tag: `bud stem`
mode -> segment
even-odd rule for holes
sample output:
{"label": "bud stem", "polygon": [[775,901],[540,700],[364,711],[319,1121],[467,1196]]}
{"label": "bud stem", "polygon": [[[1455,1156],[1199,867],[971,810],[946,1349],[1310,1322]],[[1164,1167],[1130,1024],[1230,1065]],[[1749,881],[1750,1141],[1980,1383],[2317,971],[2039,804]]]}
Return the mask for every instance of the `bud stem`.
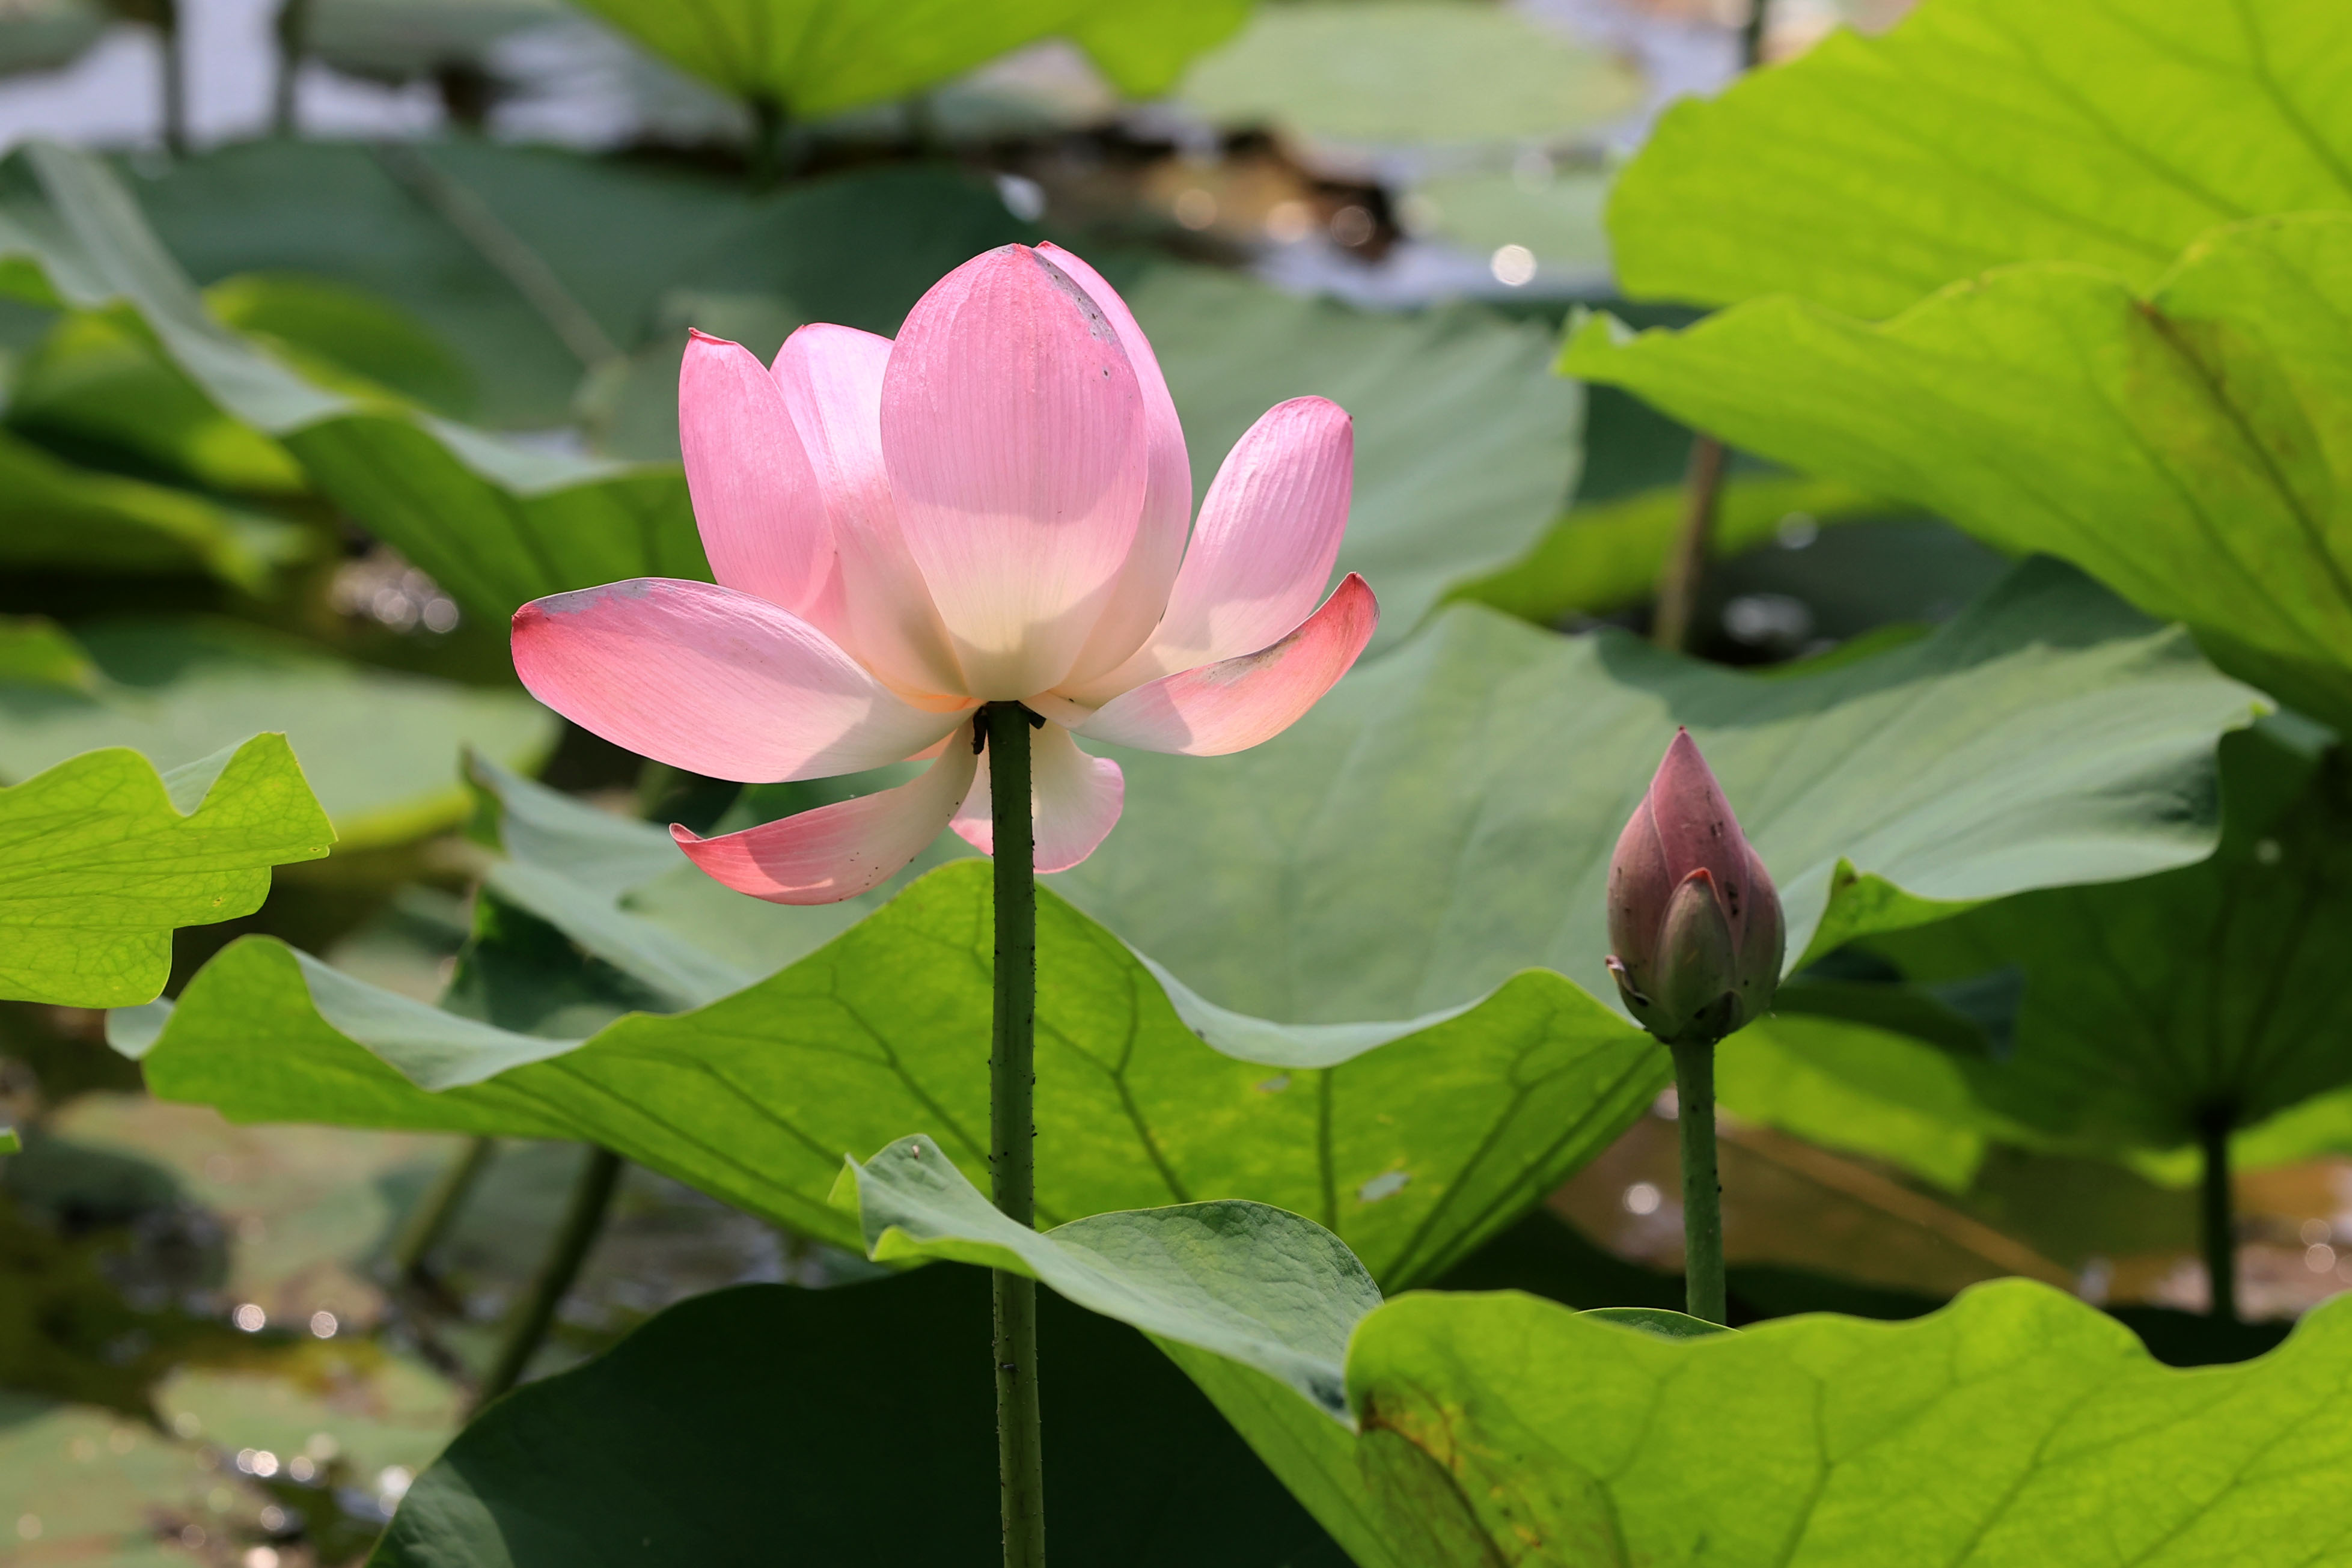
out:
{"label": "bud stem", "polygon": [[[982,709],[992,790],[995,946],[991,1133],[993,1200],[1000,1210],[1024,1227],[1034,1224],[1035,925],[1030,712],[1017,703],[998,702]],[[992,1273],[1003,1555],[1005,1568],[1043,1568],[1045,1562],[1041,1424],[1036,1358],[1035,1282],[1025,1275],[997,1270]]]}
{"label": "bud stem", "polygon": [[1685,1297],[1688,1314],[1719,1324],[1727,1323],[1720,1184],[1717,1166],[1714,1077],[1714,1041],[1670,1045],[1675,1073],[1685,1241]]}

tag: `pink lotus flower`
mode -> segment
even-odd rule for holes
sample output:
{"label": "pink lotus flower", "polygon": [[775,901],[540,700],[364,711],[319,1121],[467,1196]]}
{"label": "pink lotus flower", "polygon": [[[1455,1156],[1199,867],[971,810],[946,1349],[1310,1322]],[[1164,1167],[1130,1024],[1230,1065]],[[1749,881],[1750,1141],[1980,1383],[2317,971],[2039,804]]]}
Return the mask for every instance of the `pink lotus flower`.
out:
{"label": "pink lotus flower", "polygon": [[972,716],[982,703],[1018,701],[1046,721],[1033,747],[1036,871],[1060,871],[1085,860],[1117,821],[1124,797],[1120,768],[1079,748],[1079,736],[1164,752],[1214,756],[1253,747],[1292,725],[1352,665],[1378,622],[1373,593],[1352,573],[1317,608],[1344,528],[1353,463],[1349,417],[1327,399],[1299,397],[1268,410],[1227,455],[1192,528],[1191,472],[1177,413],[1150,345],[1118,294],[1084,261],[1051,245],[1000,247],[958,267],[916,304],[895,341],[835,325],[802,328],[766,369],[741,346],[695,333],[681,367],[680,426],[688,489],[717,584],[646,578],[534,601],[513,617],[515,667],[535,697],[589,730],[639,754],[700,774],[747,782],[807,779],[932,757],[928,771],[902,786],[711,840],[671,830],[696,864],[730,887],[774,902],[814,904],[851,897],[886,880],[950,826],[985,852],[992,840],[988,784]]}

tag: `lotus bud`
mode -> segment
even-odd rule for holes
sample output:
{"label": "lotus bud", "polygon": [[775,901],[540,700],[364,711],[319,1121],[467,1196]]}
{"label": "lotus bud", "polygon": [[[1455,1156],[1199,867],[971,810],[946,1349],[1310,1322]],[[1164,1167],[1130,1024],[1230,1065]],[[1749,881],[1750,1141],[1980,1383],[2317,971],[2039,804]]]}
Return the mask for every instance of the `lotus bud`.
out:
{"label": "lotus bud", "polygon": [[1686,731],[1678,731],[1647,791],[1621,835],[1610,870],[1608,925],[1612,953],[1607,963],[1630,1012],[1659,1040],[1668,1044],[1714,1043],[1767,1010],[1776,992],[1786,936],[1780,900],[1765,867],[1744,836],[1719,785]]}

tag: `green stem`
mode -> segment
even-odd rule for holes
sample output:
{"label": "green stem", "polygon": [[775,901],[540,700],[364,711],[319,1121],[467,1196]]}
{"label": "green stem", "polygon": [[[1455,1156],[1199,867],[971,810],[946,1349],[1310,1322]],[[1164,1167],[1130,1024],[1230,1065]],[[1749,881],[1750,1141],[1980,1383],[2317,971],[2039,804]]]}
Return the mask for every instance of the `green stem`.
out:
{"label": "green stem", "polygon": [[2201,1238],[2210,1286],[2210,1315],[2218,1321],[2237,1322],[2234,1223],[2230,1152],[2231,1117],[2214,1113],[2204,1118],[2200,1128],[2203,1155],[2200,1199]]}
{"label": "green stem", "polygon": [[1685,1221],[1686,1312],[1716,1324],[1727,1322],[1720,1187],[1715,1121],[1714,1042],[1670,1045],[1675,1072]]}
{"label": "green stem", "polygon": [[392,1257],[394,1280],[404,1283],[415,1280],[423,1273],[426,1259],[442,1239],[470,1191],[496,1152],[496,1139],[477,1135],[446,1166],[405,1219],[394,1243]]}
{"label": "green stem", "polygon": [[[993,1201],[1002,1212],[1023,1226],[1034,1224],[1035,931],[1030,713],[1017,703],[993,703],[983,709],[992,812],[994,878],[994,1009],[992,1053],[991,1155]],[[1041,1428],[1035,1342],[1035,1283],[1026,1276],[998,1270],[992,1273],[1003,1552],[1006,1568],[1043,1568],[1045,1558]]]}
{"label": "green stem", "polygon": [[477,1395],[477,1409],[515,1386],[545,1337],[563,1298],[568,1294],[604,1223],[624,1162],[620,1156],[600,1147],[592,1148],[572,1190],[570,1203],[552,1247]]}

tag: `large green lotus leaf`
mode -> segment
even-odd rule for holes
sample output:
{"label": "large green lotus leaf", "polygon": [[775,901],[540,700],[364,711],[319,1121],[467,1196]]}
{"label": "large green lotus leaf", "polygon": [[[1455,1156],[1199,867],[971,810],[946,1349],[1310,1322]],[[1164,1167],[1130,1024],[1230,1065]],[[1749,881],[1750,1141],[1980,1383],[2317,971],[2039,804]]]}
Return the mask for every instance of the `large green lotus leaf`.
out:
{"label": "large green lotus leaf", "polygon": [[1195,57],[1230,38],[1250,15],[1252,0],[1097,0],[1064,27],[1067,37],[1080,47],[1112,82],[1129,96],[1149,98],[1168,91]]}
{"label": "large green lotus leaf", "polygon": [[2215,737],[2253,716],[2254,695],[2215,674],[2181,631],[2156,627],[2069,568],[2037,559],[1930,638],[1815,674],[1762,678],[1663,654],[1621,633],[1562,639],[1472,605],[1452,608],[1400,652],[1356,672],[1278,741],[1233,757],[1199,760],[1121,752],[1128,801],[1119,827],[1088,862],[1054,880],[1058,890],[1216,1004],[1292,1023],[1409,1017],[1468,1001],[1530,966],[1605,989],[1604,878],[1612,846],[1679,724],[1698,740],[1778,883],[1788,917],[1790,956],[2026,888],[2145,874],[2200,858],[2212,846]]}
{"label": "large green lotus leaf", "polygon": [[2352,214],[2314,214],[2247,223],[2208,235],[2143,300],[2120,278],[2067,263],[2014,267],[1944,293],[1880,327],[1783,297],[1738,307],[1683,333],[1626,337],[1608,320],[1589,321],[1572,339],[1563,368],[1621,385],[1746,449],[1925,505],[2002,549],[2051,551],[2074,560],[2153,614],[2189,622],[2232,670],[2333,719],[2352,713],[2352,543],[2347,544],[2346,476],[2352,473]]}
{"label": "large green lotus leaf", "polygon": [[359,847],[403,841],[462,821],[468,800],[450,772],[462,749],[470,745],[518,767],[535,763],[554,741],[554,717],[520,692],[472,688],[430,678],[357,666],[234,622],[166,620],[109,622],[82,629],[79,641],[101,678],[82,690],[0,682],[0,778],[24,778],[76,753],[109,745],[134,747],[167,768],[194,760],[266,724],[282,727],[344,844]]}
{"label": "large green lotus leaf", "polygon": [[2040,890],[1873,944],[1916,981],[1937,982],[2012,969],[2024,978],[2012,1042],[1997,1059],[1959,1060],[1979,1098],[1993,1111],[2030,1128],[2101,1147],[2164,1149],[2192,1143],[2209,1120],[2247,1128],[2315,1095],[2352,1085],[2352,1057],[2342,1046],[2352,1014],[2339,965],[2352,937],[2352,788],[2335,752],[2315,761],[2309,740],[2270,724],[2227,738],[2223,750],[2224,831],[2219,851],[2201,863],[2133,882]]}
{"label": "large green lotus leaf", "polygon": [[0,432],[0,554],[14,569],[65,568],[149,572],[205,570],[237,587],[258,592],[277,570],[310,553],[310,542],[301,528],[185,490],[78,466],[13,434]]}
{"label": "large green lotus leaf", "polygon": [[2053,259],[2088,263],[2148,287],[2193,238],[2218,225],[2259,214],[2352,206],[2352,40],[2336,0],[2155,0],[2053,6],[2035,0],[1928,0],[1906,21],[1877,39],[1840,32],[1790,66],[1753,75],[1714,101],[1687,100],[1669,112],[1619,183],[1608,214],[1620,279],[1631,295],[1718,304],[1783,291],[1868,317],[1890,316],[1943,285],[2010,262]]}
{"label": "large green lotus leaf", "polygon": [[172,929],[239,917],[256,911],[268,894],[271,866],[324,856],[335,837],[283,735],[265,734],[162,775],[145,757],[121,747],[89,751],[0,791],[0,997],[84,1008],[135,1006],[154,998],[170,975]]}
{"label": "large green lotus leaf", "polygon": [[149,229],[121,183],[94,158],[37,143],[0,167],[0,288],[41,304],[87,310],[129,308],[172,361],[224,412],[287,444],[321,491],[433,576],[472,613],[496,621],[532,596],[633,575],[708,576],[682,484],[674,469],[606,464],[522,448],[416,412],[404,402],[357,396],[307,380],[215,319]]}
{"label": "large green lotus leaf", "polygon": [[744,99],[771,101],[793,117],[813,118],[911,96],[1022,46],[1056,36],[1076,38],[1123,89],[1140,96],[1163,91],[1192,55],[1221,41],[1247,16],[1248,0],[1002,0],[981,5],[962,0],[702,0],[682,6],[667,0],[583,0],[583,4],[683,68]]}
{"label": "large green lotus leaf", "polygon": [[[511,1032],[373,988],[262,938],[235,944],[191,980],[175,1009],[118,1016],[117,1043],[143,1054],[147,1082],[159,1095],[215,1104],[235,1121],[297,1120],[593,1140],[748,1209],[844,1246],[861,1242],[856,1221],[827,1203],[843,1159],[927,1123],[969,1176],[985,1177],[986,1040],[992,998],[989,867],[967,859],[934,871],[875,915],[772,977],[688,1013],[624,1018],[583,1042]],[[1038,1207],[1045,1222],[1158,1204],[1241,1197],[1281,1205],[1333,1229],[1385,1280],[1428,1278],[1501,1228],[1615,1136],[1667,1079],[1663,1053],[1585,993],[1548,973],[1521,974],[1469,1009],[1401,1023],[1298,1030],[1223,1013],[1163,984],[1128,946],[1048,893],[1039,903]],[[677,953],[675,938],[632,954],[615,943],[618,913],[571,921],[589,949],[659,977]]]}
{"label": "large green lotus leaf", "polygon": [[1637,107],[1640,79],[1621,57],[1582,45],[1507,7],[1426,0],[1307,0],[1264,6],[1234,41],[1197,62],[1178,94],[1192,110],[1217,120],[1248,127],[1273,123],[1312,139],[1358,146],[1538,142],[1596,130]]}
{"label": "large green lotus leaf", "polygon": [[[519,1389],[477,1418],[408,1491],[373,1561],[383,1568],[637,1568],[645,1563],[862,1563],[877,1551],[945,1564],[984,1560],[999,1532],[987,1281],[975,1270],[933,1268],[877,1281],[818,1291],[751,1284],[693,1299],[662,1312],[594,1363]],[[1047,1291],[1038,1303],[1052,1549],[1063,1560],[1159,1568],[1339,1568],[1347,1561],[1201,1396],[1143,1339],[1117,1322],[1067,1305]],[[889,1396],[877,1397],[877,1368],[888,1369]],[[747,1479],[746,1455],[760,1455],[758,1480]]]}
{"label": "large green lotus leaf", "polygon": [[[1897,1324],[1815,1314],[1694,1339],[1667,1339],[1516,1292],[1406,1295],[1360,1323],[1349,1353],[1349,1393],[1362,1435],[1353,1437],[1253,1372],[1211,1373],[1206,1388],[1281,1478],[1334,1532],[1370,1509],[1402,1560],[1416,1564],[1780,1563],[1816,1568],[1925,1563],[2186,1565],[2221,1563],[2263,1568],[2333,1561],[2342,1553],[2345,1524],[2325,1503],[2352,1481],[2352,1437],[2335,1407],[2352,1363],[2352,1312],[2340,1301],[2319,1309],[2278,1350],[2250,1363],[2182,1372],[2158,1365],[2126,1329],[2091,1308],[2033,1281],[2006,1281],[1973,1288],[1937,1313]],[[1208,1358],[1181,1352],[1189,1371]]]}
{"label": "large green lotus leaf", "polygon": [[843,1182],[853,1190],[868,1256],[877,1261],[943,1259],[1028,1275],[1076,1303],[1163,1339],[1205,1350],[1276,1379],[1339,1420],[1347,1420],[1342,1366],[1351,1329],[1381,1301],[1381,1292],[1363,1266],[1336,1235],[1301,1216],[1262,1203],[1228,1199],[1087,1216],[1039,1232],[1002,1214],[926,1136],[897,1140],[866,1163],[848,1161]]}

